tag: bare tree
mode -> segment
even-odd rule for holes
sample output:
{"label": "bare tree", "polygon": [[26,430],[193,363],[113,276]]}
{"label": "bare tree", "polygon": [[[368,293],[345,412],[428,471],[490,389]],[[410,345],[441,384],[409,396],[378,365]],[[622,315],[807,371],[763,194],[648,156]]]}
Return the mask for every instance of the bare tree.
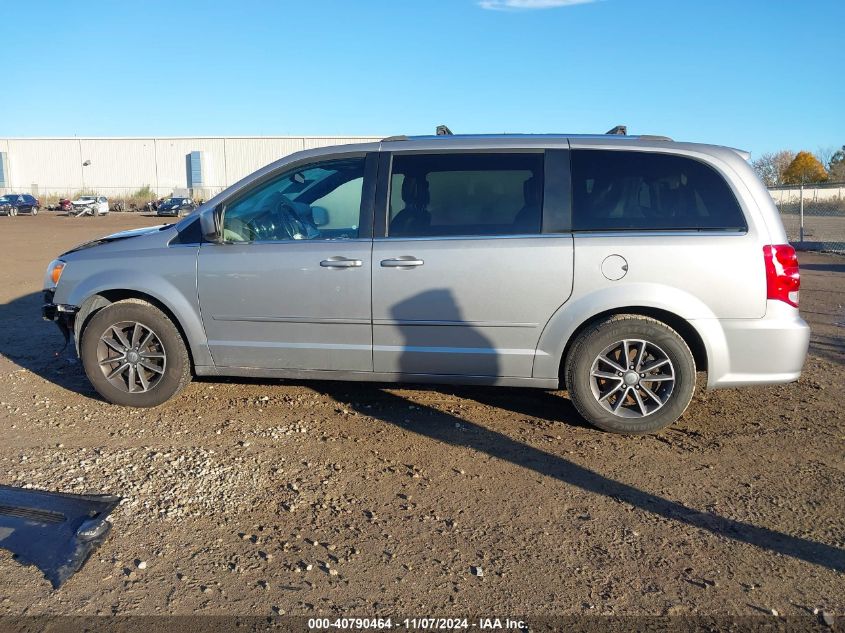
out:
{"label": "bare tree", "polygon": [[752,167],[763,182],[767,187],[771,187],[780,185],[784,183],[784,173],[795,157],[795,153],[789,150],[782,150],[777,152],[765,153],[751,163]]}
{"label": "bare tree", "polygon": [[825,169],[830,169],[831,161],[833,157],[837,152],[839,148],[832,146],[826,147],[819,147],[815,153],[816,158],[819,160]]}

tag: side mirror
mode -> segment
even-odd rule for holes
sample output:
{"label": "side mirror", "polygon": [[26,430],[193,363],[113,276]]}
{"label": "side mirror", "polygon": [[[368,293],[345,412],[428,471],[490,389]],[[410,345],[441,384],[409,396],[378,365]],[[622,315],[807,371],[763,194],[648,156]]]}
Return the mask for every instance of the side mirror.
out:
{"label": "side mirror", "polygon": [[223,208],[222,204],[214,207],[214,208],[202,213],[200,219],[202,232],[204,240],[209,242],[218,243],[222,241],[222,218]]}

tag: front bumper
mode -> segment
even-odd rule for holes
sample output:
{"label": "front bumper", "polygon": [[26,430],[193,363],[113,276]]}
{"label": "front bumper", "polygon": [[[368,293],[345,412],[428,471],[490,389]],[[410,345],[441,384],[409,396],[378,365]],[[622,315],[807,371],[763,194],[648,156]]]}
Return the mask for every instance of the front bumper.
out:
{"label": "front bumper", "polygon": [[75,306],[69,306],[61,304],[56,304],[52,302],[53,294],[53,290],[44,290],[44,297],[45,303],[41,306],[42,319],[56,323],[65,340],[65,345],[69,342],[72,331],[73,333],[75,319],[78,308]]}

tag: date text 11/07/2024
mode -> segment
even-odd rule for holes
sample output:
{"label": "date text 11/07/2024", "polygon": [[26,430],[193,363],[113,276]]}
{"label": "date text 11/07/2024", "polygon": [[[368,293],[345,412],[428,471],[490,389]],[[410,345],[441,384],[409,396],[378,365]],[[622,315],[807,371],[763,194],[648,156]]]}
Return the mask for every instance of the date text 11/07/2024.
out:
{"label": "date text 11/07/2024", "polygon": [[485,630],[524,630],[526,625],[523,620],[507,618],[480,618],[473,620],[466,618],[448,618],[422,617],[420,618],[406,618],[395,620],[391,618],[313,618],[308,620],[308,628],[312,630],[347,629],[368,629],[379,630],[394,629],[417,630],[443,630],[441,631],[474,629]]}

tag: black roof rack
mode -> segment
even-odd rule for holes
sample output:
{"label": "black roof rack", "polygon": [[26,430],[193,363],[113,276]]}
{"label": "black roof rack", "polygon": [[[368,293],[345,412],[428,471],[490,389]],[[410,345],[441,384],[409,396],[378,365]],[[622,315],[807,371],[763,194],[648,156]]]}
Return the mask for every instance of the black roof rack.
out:
{"label": "black roof rack", "polygon": [[[643,134],[628,137],[627,132],[627,126],[619,125],[613,128],[604,134],[598,134],[594,135],[586,134],[554,134],[548,136],[574,137],[586,137],[597,138],[603,136],[624,136],[633,140],[637,139],[649,141],[664,141],[671,142],[674,140],[668,136]],[[454,136],[447,126],[438,126],[436,136],[422,136],[394,135],[382,139],[382,142],[388,142],[430,139],[446,136]],[[510,134],[494,135],[474,134],[459,135],[457,136],[468,137],[503,136],[533,136],[531,135]]]}

